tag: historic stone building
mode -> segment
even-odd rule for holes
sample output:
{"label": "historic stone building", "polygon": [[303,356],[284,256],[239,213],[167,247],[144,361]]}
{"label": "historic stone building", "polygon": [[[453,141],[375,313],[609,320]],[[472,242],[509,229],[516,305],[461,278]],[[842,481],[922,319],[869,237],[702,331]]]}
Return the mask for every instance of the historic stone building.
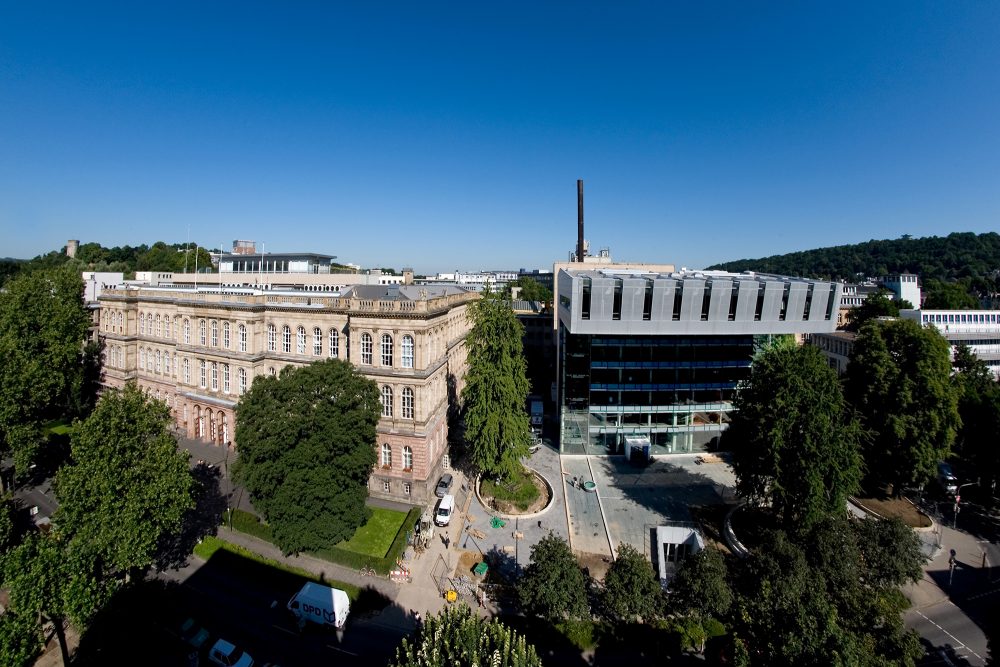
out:
{"label": "historic stone building", "polygon": [[378,427],[378,463],[370,481],[371,495],[418,503],[430,498],[447,450],[449,410],[461,390],[466,366],[467,305],[479,296],[460,288],[402,285],[358,285],[339,294],[221,287],[136,286],[104,290],[99,297],[99,330],[104,342],[103,384],[108,387],[119,387],[131,380],[169,406],[178,429],[189,437],[232,447],[236,403],[258,375],[275,374],[288,365],[305,365],[320,358],[349,359],[360,372],[380,385],[384,413]]}

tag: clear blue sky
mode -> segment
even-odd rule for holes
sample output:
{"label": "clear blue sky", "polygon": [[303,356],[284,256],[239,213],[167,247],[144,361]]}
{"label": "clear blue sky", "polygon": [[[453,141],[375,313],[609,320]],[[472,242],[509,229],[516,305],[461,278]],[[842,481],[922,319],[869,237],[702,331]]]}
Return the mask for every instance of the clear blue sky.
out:
{"label": "clear blue sky", "polygon": [[907,2],[704,2],[350,3],[362,9],[333,8],[329,2],[6,3],[0,19],[0,256],[28,257],[61,247],[69,237],[115,245],[187,240],[213,247],[236,238],[262,241],[270,251],[315,251],[367,266],[414,266],[419,272],[551,266],[576,244],[576,178],[585,180],[587,237],[594,248],[609,246],[617,260],[672,262],[694,268],[720,261],[883,238],[997,230],[1000,217],[1000,2]]}

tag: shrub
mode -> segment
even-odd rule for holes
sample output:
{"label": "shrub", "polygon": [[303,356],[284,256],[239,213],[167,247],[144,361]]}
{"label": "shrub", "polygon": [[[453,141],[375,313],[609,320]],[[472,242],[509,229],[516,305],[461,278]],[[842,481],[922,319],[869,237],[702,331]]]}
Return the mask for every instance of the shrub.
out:
{"label": "shrub", "polygon": [[587,650],[593,648],[596,644],[594,635],[595,633],[595,625],[593,621],[588,619],[568,619],[555,624],[555,628],[571,643],[580,650]]}
{"label": "shrub", "polygon": [[492,497],[500,501],[512,503],[521,510],[526,510],[540,495],[539,490],[535,485],[532,473],[528,470],[522,467],[507,479],[498,482],[494,480],[486,479],[482,481],[480,488],[481,493],[485,496]]}

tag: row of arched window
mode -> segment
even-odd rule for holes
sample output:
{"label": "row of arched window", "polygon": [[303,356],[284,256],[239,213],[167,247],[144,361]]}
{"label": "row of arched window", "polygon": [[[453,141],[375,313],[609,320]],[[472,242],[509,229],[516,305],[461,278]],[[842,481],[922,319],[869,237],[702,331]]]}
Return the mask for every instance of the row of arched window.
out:
{"label": "row of arched window", "polygon": [[[294,340],[294,349],[296,354],[317,356],[322,356],[324,351],[324,338],[326,338],[326,355],[330,358],[338,358],[340,354],[340,332],[335,328],[330,328],[325,337],[323,330],[319,327],[313,327],[311,337],[307,335],[306,328],[300,325],[296,330]],[[285,354],[291,354],[293,350],[293,340],[291,328],[286,325],[281,328],[280,341],[280,351]],[[271,352],[279,352],[278,331],[275,325],[271,324],[267,326],[267,349]]]}
{"label": "row of arched window", "polygon": [[[202,319],[197,322],[198,332],[198,343],[203,346],[220,347],[224,349],[234,349],[240,352],[247,352],[249,348],[249,333],[246,325],[241,323],[235,327],[235,347],[233,337],[233,327],[229,321],[208,320]],[[140,312],[138,316],[138,327],[139,335],[145,335],[173,339],[175,329],[179,333],[184,344],[192,344],[191,320],[174,317],[172,325],[170,317]]]}
{"label": "row of arched window", "polygon": [[[140,371],[171,376],[179,370],[183,384],[191,384],[191,360],[183,357],[178,367],[176,354],[148,348],[139,348],[138,367]],[[233,393],[233,375],[230,364],[200,360],[198,368],[199,373],[198,382],[199,387],[228,394]],[[245,368],[237,367],[235,375],[235,391],[239,396],[246,392],[249,382],[249,374]],[[124,368],[124,352],[119,346],[113,346],[108,350],[109,364],[114,367]]]}
{"label": "row of arched window", "polygon": [[[393,466],[393,448],[389,443],[384,443],[381,448],[380,464],[383,469],[391,469]],[[402,467],[403,471],[411,471],[413,467],[413,450],[409,445],[403,447],[402,454]]]}
{"label": "row of arched window", "polygon": [[[413,419],[415,411],[415,396],[412,387],[405,387],[401,390],[400,397],[400,417],[403,419]],[[382,414],[383,417],[394,417],[394,393],[392,387],[386,385],[381,388]]]}
{"label": "row of arched window", "polygon": [[[414,338],[409,335],[404,335],[401,340],[400,347],[400,367],[406,369],[414,369]],[[384,367],[394,367],[394,341],[390,334],[386,333],[381,335],[380,344],[380,365]],[[360,343],[361,347],[361,364],[368,365],[374,365],[374,341],[370,333],[361,333]]]}
{"label": "row of arched window", "polygon": [[123,311],[117,310],[102,310],[102,327],[104,331],[109,332],[123,334],[125,333],[125,316]]}

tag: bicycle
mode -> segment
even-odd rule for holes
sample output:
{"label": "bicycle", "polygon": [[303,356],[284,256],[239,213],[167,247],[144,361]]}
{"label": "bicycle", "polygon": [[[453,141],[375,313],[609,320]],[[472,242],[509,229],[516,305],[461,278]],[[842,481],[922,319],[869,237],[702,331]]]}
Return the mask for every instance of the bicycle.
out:
{"label": "bicycle", "polygon": [[373,567],[366,567],[361,567],[360,572],[361,576],[373,576],[371,577],[377,576],[377,574]]}

